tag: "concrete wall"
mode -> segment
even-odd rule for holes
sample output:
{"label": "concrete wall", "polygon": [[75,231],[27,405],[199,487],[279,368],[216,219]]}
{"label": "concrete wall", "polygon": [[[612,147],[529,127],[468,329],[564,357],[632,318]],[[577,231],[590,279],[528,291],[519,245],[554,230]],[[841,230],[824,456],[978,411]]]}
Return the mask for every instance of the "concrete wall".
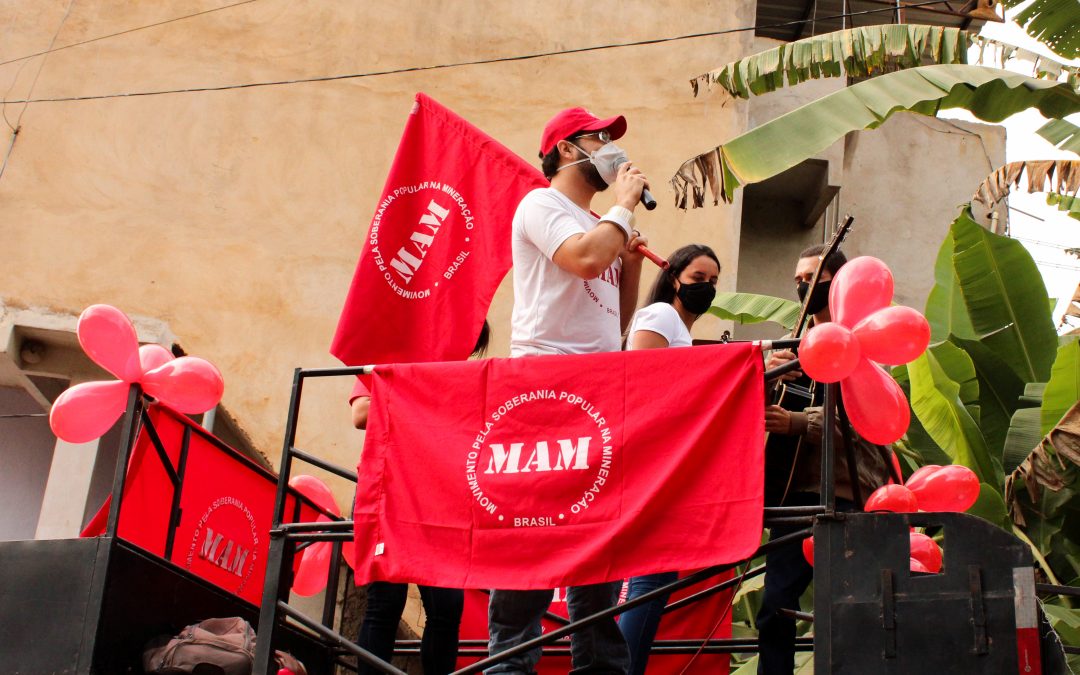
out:
{"label": "concrete wall", "polygon": [[[555,111],[582,104],[601,114],[625,113],[630,125],[623,145],[652,178],[662,207],[639,220],[657,251],[665,254],[690,240],[712,244],[722,256],[726,288],[735,287],[738,208],[677,212],[665,183],[684,159],[745,129],[746,105],[692,98],[688,79],[749,51],[750,33],[504,63],[326,82],[219,91],[3,106],[7,119],[22,126],[0,181],[0,213],[8,273],[0,287],[0,301],[75,314],[98,301],[166,322],[188,352],[214,361],[226,378],[224,403],[259,449],[277,463],[293,368],[335,365],[327,350],[364,236],[415,92],[423,90],[532,161],[536,154],[542,125]],[[394,3],[262,0],[0,66],[0,85],[9,100],[76,97],[239,84],[452,63],[686,34],[753,24],[754,3],[622,0],[592,2],[407,1]],[[68,0],[1,1],[0,62],[58,47],[218,7],[223,3],[192,0],[157,1],[82,0],[70,6]],[[348,466],[355,464],[362,437],[349,427],[345,399],[350,383],[323,379],[306,387],[298,444]],[[494,356],[507,354],[511,290],[506,280],[493,305]],[[0,145],[7,150],[11,130],[0,123]],[[339,500],[349,504],[348,488],[340,486]]]}

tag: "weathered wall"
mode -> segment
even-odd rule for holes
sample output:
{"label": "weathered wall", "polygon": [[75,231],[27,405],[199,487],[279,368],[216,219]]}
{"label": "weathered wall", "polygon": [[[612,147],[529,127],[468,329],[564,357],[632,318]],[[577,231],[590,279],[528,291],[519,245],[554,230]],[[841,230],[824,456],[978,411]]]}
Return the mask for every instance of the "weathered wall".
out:
{"label": "weathered wall", "polygon": [[[679,212],[665,183],[684,158],[744,130],[746,105],[692,98],[687,79],[750,51],[750,32],[721,36],[504,63],[316,83],[65,102],[6,104],[3,112],[13,125],[22,113],[20,132],[0,182],[0,211],[6,255],[0,299],[76,314],[88,304],[105,302],[134,314],[165,320],[187,352],[213,360],[225,375],[227,405],[261,451],[277,462],[293,367],[334,366],[328,347],[366,229],[416,90],[427,92],[532,162],[543,123],[558,109],[583,104],[600,114],[625,113],[630,125],[623,145],[652,178],[662,208],[639,219],[658,253],[694,240],[714,245],[725,264],[724,288],[734,288],[738,206]],[[262,0],[0,66],[0,83],[9,100],[78,97],[252,83],[451,63],[685,34],[753,24],[753,3],[622,0],[592,2],[406,1],[394,3]],[[0,62],[45,50],[90,39],[222,6],[225,2],[82,0],[69,7],[68,0],[0,1]],[[349,426],[345,398],[350,383],[320,379],[306,387],[298,445],[345,464],[355,464],[361,439]],[[511,296],[508,280],[500,289],[491,313],[495,356],[507,353]],[[11,131],[0,124],[4,151]]]}

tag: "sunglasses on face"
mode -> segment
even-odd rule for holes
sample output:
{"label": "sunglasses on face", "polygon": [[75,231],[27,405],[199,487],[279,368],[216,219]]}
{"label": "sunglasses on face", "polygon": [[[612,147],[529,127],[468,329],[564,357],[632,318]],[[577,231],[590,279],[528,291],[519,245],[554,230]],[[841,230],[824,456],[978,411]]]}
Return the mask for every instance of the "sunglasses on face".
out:
{"label": "sunglasses on face", "polygon": [[580,134],[574,138],[596,137],[601,143],[606,144],[612,142],[611,133],[607,130],[602,130],[600,131]]}

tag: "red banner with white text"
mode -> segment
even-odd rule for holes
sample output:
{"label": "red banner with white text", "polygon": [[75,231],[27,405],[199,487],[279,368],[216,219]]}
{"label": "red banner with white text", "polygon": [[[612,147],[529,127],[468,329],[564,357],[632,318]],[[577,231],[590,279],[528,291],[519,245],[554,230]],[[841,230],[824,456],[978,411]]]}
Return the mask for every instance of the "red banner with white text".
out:
{"label": "red banner with white text", "polygon": [[[151,405],[135,443],[127,472],[117,531],[118,537],[178,566],[258,606],[261,601],[277,483],[275,476],[219,441],[187,417],[161,405]],[[315,520],[319,513],[290,489],[286,499],[286,522]],[[109,498],[80,536],[97,536],[104,533],[111,502]],[[175,488],[165,465],[166,460],[180,482]],[[155,439],[160,442],[160,451],[155,446]]]}
{"label": "red banner with white text", "polygon": [[676,349],[390,366],[375,369],[369,424],[361,460],[355,514],[357,583],[381,580],[461,588],[541,589],[601,582],[654,572],[694,568],[742,560],[758,548],[762,526],[763,444],[763,367],[759,347],[750,343]]}
{"label": "red banner with white text", "polygon": [[496,288],[511,266],[510,224],[518,202],[530,190],[549,185],[540,172],[499,143],[425,94],[418,94],[369,229],[330,351],[348,366],[378,363],[459,360],[467,357],[473,349]]}

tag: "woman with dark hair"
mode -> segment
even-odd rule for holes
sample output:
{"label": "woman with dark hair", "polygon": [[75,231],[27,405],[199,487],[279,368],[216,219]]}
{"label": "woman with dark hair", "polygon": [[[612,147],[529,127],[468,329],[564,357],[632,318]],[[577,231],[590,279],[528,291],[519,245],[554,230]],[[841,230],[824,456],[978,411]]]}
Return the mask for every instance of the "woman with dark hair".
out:
{"label": "woman with dark hair", "polygon": [[[422,635],[420,651],[423,672],[427,675],[444,675],[455,670],[459,643],[459,630],[464,601],[463,590],[420,585],[418,588],[427,619]],[[389,664],[393,656],[398,626],[407,600],[408,583],[374,582],[367,587],[366,606],[357,644]],[[359,376],[349,399],[354,427],[365,430],[368,419],[370,403],[370,376]],[[485,319],[471,356],[483,357],[490,341],[490,326]],[[374,674],[380,671],[361,663],[358,672],[362,674]]]}
{"label": "woman with dark hair", "polygon": [[[649,295],[648,304],[636,312],[628,330],[626,350],[692,346],[690,330],[695,321],[709,309],[715,296],[720,269],[718,258],[711,248],[692,243],[677,250],[668,258],[669,266],[660,273]],[[619,625],[629,647],[631,660],[630,675],[644,674],[651,649],[667,599],[666,595],[621,614]],[[628,599],[632,599],[677,580],[678,572],[672,571],[630,578]]]}

